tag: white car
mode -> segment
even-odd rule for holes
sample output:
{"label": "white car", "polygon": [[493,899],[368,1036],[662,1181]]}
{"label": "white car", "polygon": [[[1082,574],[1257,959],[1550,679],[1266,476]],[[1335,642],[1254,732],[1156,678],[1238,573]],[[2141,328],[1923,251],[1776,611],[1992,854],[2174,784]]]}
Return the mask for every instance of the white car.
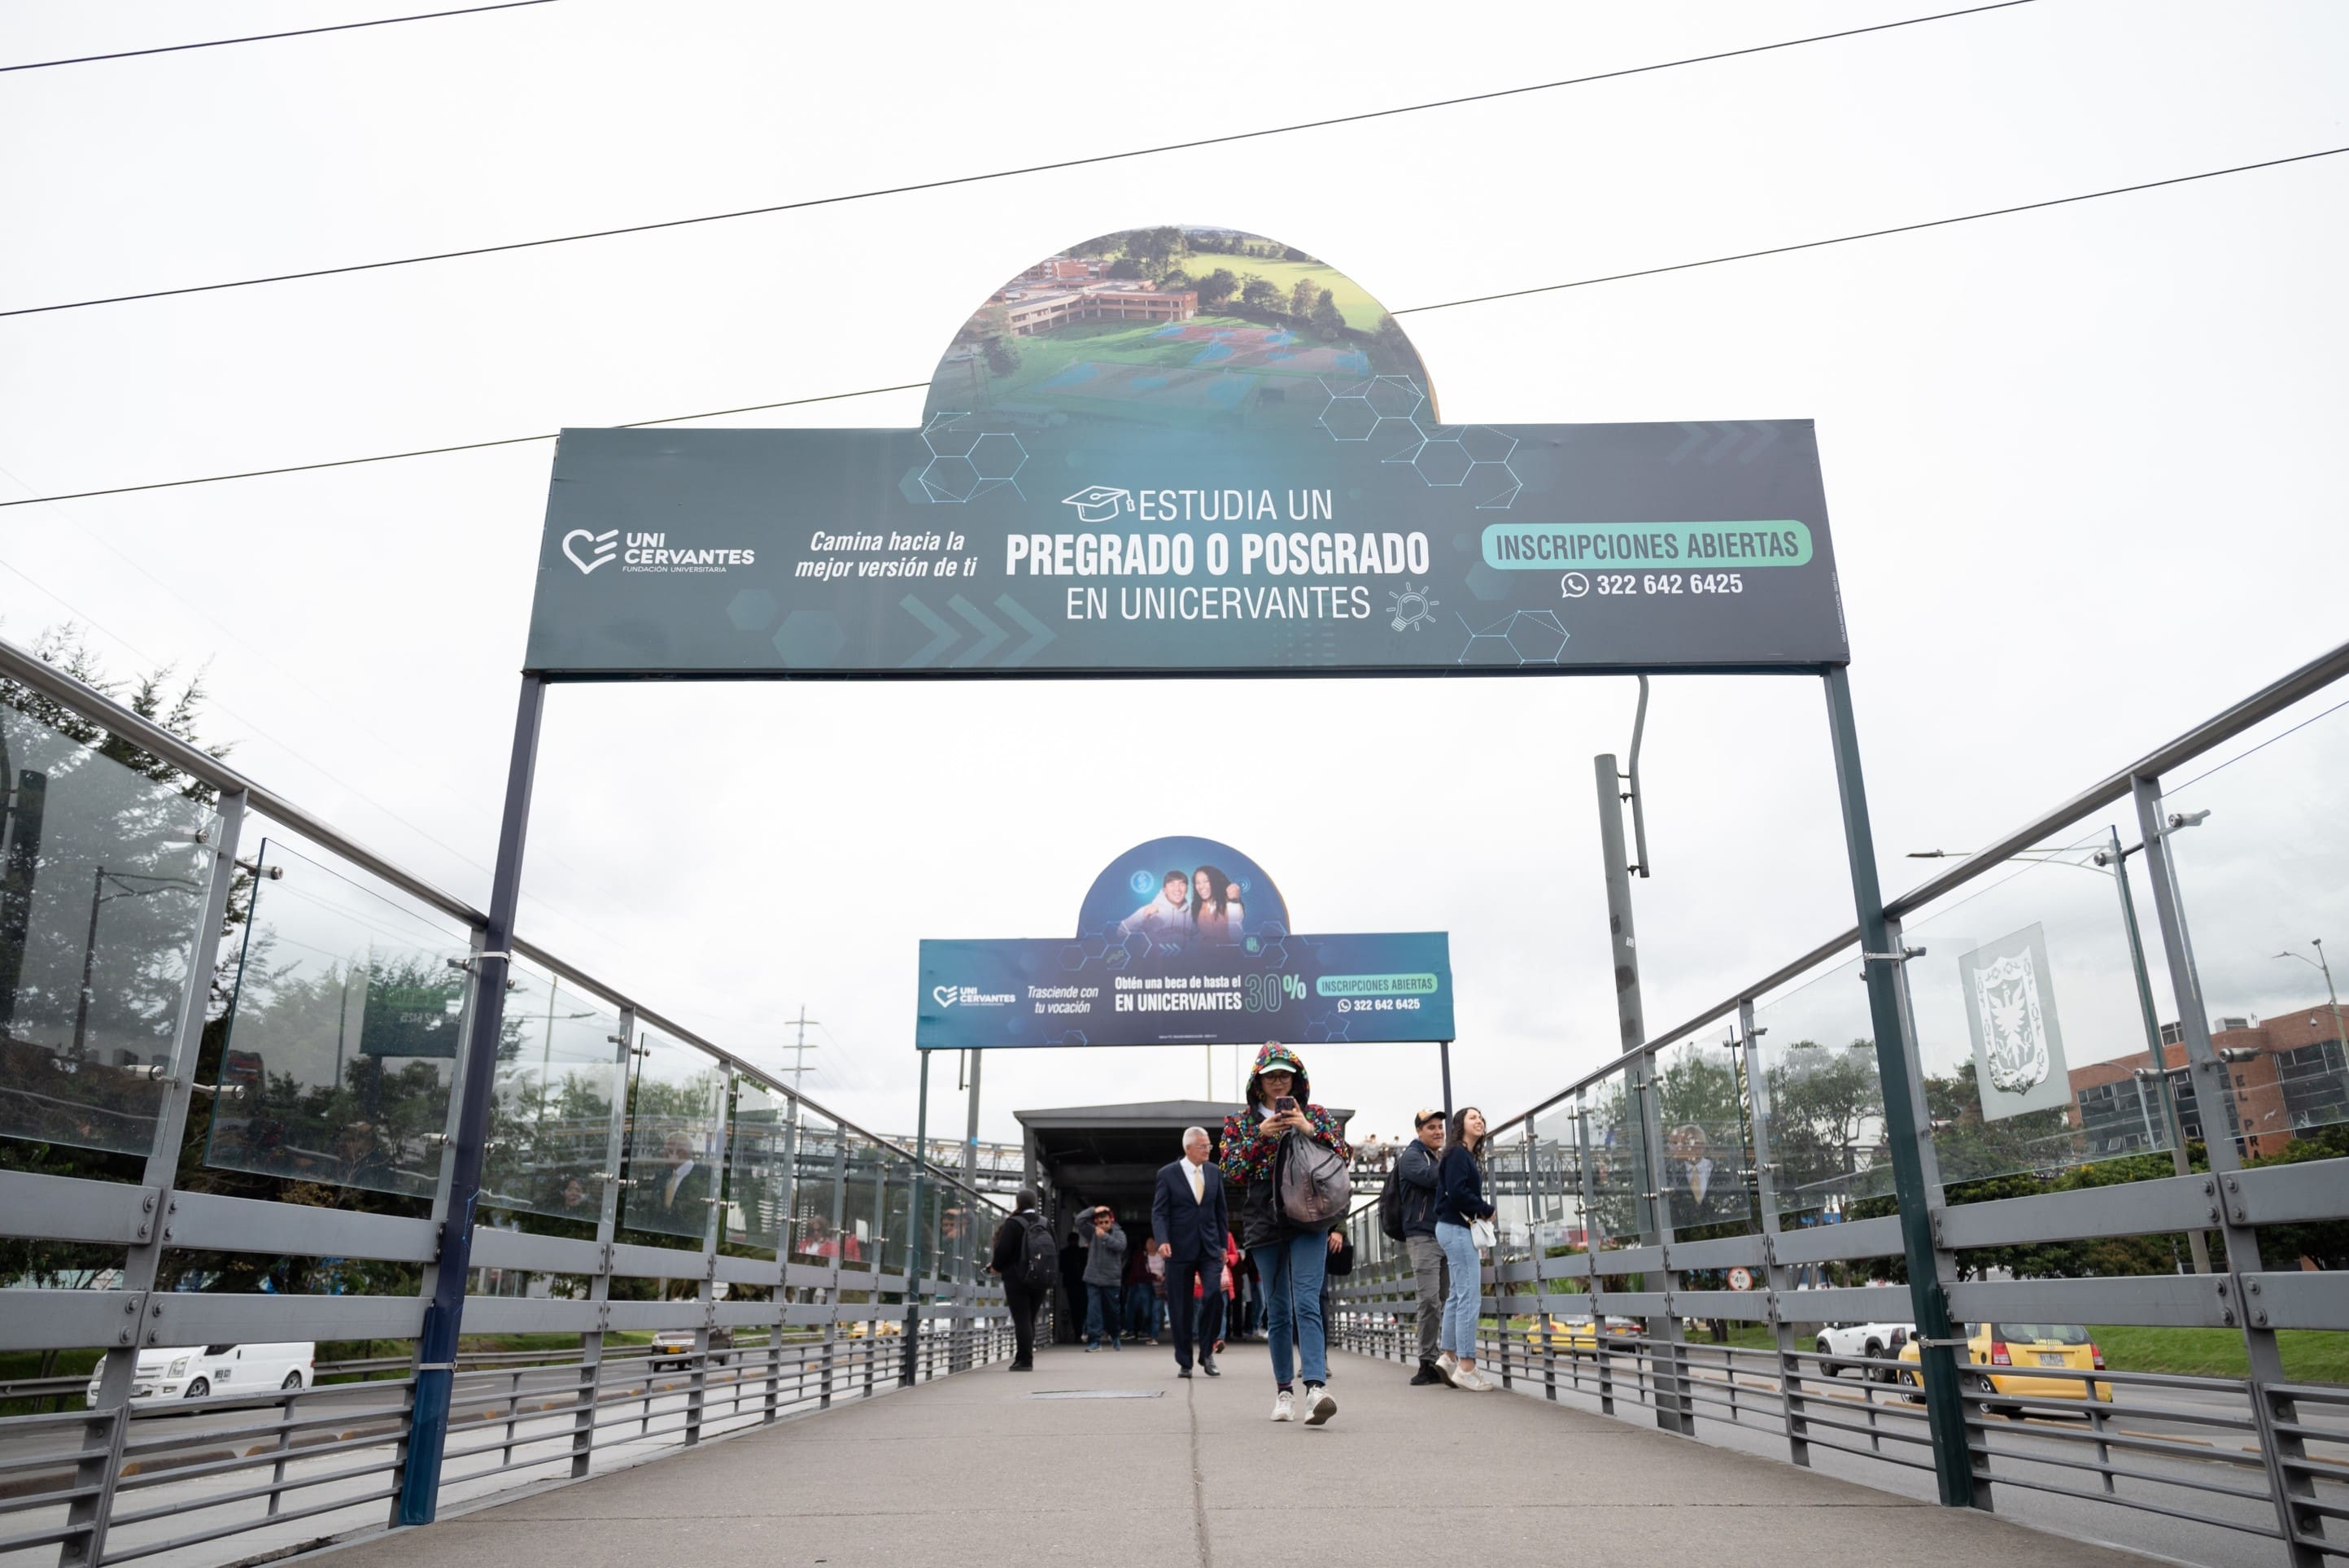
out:
{"label": "white car", "polygon": [[[315,1382],[315,1342],[290,1342],[269,1344],[222,1344],[194,1347],[150,1348],[139,1352],[131,1393],[133,1406],[150,1406],[168,1401],[307,1388]],[[98,1406],[103,1363],[98,1374],[94,1374],[88,1386],[86,1404],[93,1409]]]}
{"label": "white car", "polygon": [[[1825,1324],[1816,1338],[1816,1350],[1821,1359],[1821,1374],[1830,1377],[1838,1376],[1844,1368],[1843,1359],[1889,1360],[1899,1357],[1901,1347],[1914,1335],[1913,1326],[1905,1324],[1842,1322]],[[1892,1381],[1895,1375],[1881,1367],[1860,1367],[1863,1376],[1879,1381]]]}

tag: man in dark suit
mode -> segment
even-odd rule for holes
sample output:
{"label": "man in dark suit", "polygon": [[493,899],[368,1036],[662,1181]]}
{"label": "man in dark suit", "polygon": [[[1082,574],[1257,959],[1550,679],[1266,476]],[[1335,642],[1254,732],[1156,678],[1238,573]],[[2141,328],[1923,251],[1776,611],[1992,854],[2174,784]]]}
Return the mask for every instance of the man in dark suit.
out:
{"label": "man in dark suit", "polygon": [[[1165,1263],[1164,1281],[1179,1377],[1191,1377],[1195,1337],[1201,1368],[1209,1376],[1220,1376],[1214,1358],[1215,1325],[1220,1323],[1226,1241],[1230,1224],[1221,1169],[1210,1161],[1211,1139],[1204,1128],[1195,1127],[1185,1130],[1183,1158],[1162,1168],[1157,1176],[1152,1211],[1152,1229]],[[1194,1299],[1195,1284],[1203,1286],[1199,1302]]]}

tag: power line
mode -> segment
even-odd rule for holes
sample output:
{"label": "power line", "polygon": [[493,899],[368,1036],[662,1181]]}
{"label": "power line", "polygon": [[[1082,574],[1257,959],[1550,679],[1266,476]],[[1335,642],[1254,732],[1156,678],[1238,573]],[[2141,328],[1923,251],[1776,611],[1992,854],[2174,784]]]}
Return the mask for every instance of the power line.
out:
{"label": "power line", "polygon": [[555,3],[555,0],[504,0],[501,3],[428,13],[285,31],[5,66],[0,66],[0,73],[46,68],[351,30]]}
{"label": "power line", "polygon": [[1889,236],[2197,182],[2348,153],[2349,147],[2338,147],[2251,163],[2016,205],[1732,254],[1555,284],[1538,286],[1391,311],[1395,317],[1639,278]]}
{"label": "power line", "polygon": [[[1394,309],[1388,314],[1401,316],[1593,286],[1814,249],[2211,180],[2225,176],[2291,165],[2349,152],[2345,146],[2205,171],[1876,230],[1692,261]],[[539,434],[238,472],[114,487],[57,495],[0,501],[0,508],[80,499],[384,462],[556,439],[551,434]],[[904,390],[926,389],[928,382],[913,382],[855,391],[813,396],[740,408],[628,422],[616,428],[638,428]]]}
{"label": "power line", "polygon": [[241,288],[485,255],[785,213],[1154,156],[1516,97],[1838,40],[2033,4],[2037,0],[1993,0],[1991,4],[1557,80],[1189,140],[719,213],[367,262],[1,310],[1,318]]}
{"label": "power line", "polygon": [[[357,457],[52,495],[0,500],[2,508],[194,485],[373,463],[557,440],[559,432],[549,432]],[[640,428],[905,390],[927,389],[927,381],[820,395],[691,414],[626,422],[615,428]]]}

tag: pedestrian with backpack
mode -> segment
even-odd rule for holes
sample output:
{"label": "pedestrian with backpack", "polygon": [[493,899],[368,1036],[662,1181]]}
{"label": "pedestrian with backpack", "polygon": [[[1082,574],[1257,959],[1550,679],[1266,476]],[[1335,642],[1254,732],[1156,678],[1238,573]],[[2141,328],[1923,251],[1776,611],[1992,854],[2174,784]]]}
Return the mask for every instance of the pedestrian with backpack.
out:
{"label": "pedestrian with backpack", "polygon": [[1490,1392],[1500,1386],[1476,1372],[1475,1362],[1482,1271],[1473,1230],[1478,1221],[1490,1221],[1496,1210],[1484,1196],[1480,1159],[1488,1132],[1483,1113],[1474,1106],[1458,1109],[1451,1117],[1439,1163],[1434,1235],[1449,1267],[1449,1282],[1439,1340],[1441,1350],[1436,1365],[1439,1375],[1454,1387],[1472,1392]]}
{"label": "pedestrian with backpack", "polygon": [[1413,1386],[1446,1384],[1437,1366],[1444,1310],[1450,1288],[1450,1269],[1436,1237],[1436,1210],[1439,1193],[1439,1158],[1445,1140],[1445,1116],[1440,1109],[1423,1107],[1414,1116],[1415,1137],[1401,1148],[1381,1198],[1379,1210],[1382,1233],[1403,1245],[1411,1265],[1416,1295],[1418,1370],[1411,1380]]}
{"label": "pedestrian with backpack", "polygon": [[1015,1355],[1009,1371],[1031,1372],[1036,1322],[1040,1306],[1050,1298],[1061,1268],[1050,1229],[1040,1214],[1038,1194],[1031,1189],[1020,1189],[1015,1196],[1015,1211],[999,1225],[992,1244],[989,1270],[1002,1280],[1015,1333]]}
{"label": "pedestrian with backpack", "polygon": [[1344,1243],[1339,1231],[1350,1199],[1350,1151],[1338,1119],[1309,1099],[1309,1085],[1302,1059],[1278,1042],[1268,1042],[1258,1053],[1247,1083],[1245,1108],[1225,1123],[1220,1166],[1227,1180],[1240,1189],[1240,1241],[1257,1266],[1262,1292],[1264,1320],[1277,1389],[1272,1421],[1298,1420],[1300,1407],[1294,1383],[1302,1373],[1302,1417],[1307,1425],[1323,1425],[1336,1414],[1336,1402],[1329,1394],[1322,1288],[1328,1259]]}

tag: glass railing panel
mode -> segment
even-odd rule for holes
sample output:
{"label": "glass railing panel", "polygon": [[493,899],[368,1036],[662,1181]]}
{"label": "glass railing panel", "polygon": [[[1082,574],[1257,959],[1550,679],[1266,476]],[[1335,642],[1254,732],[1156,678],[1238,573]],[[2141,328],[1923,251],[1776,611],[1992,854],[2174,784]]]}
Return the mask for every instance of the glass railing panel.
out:
{"label": "glass railing panel", "polygon": [[220,832],[212,810],[110,754],[119,747],[92,732],[102,751],[19,709],[42,702],[12,683],[0,683],[0,1136],[139,1155],[150,1153],[202,919],[203,893]]}
{"label": "glass railing panel", "polygon": [[840,1251],[836,1224],[842,1192],[843,1149],[841,1130],[830,1118],[796,1102],[786,1107],[786,1142],[791,1150],[795,1173],[792,1199],[791,1257],[794,1262],[815,1264],[829,1262]]}
{"label": "glass railing panel", "polygon": [[863,1135],[843,1130],[843,1193],[838,1229],[837,1251],[843,1263],[864,1268],[878,1258],[877,1246],[881,1239],[881,1206],[885,1199],[885,1163],[879,1144]]}
{"label": "glass railing panel", "polygon": [[717,1162],[722,1140],[727,1089],[726,1068],[714,1058],[649,1030],[642,1030],[631,1096],[628,1132],[628,1180],[623,1209],[623,1224],[636,1231],[689,1239],[703,1238],[720,1196]]}
{"label": "glass railing panel", "polygon": [[527,962],[510,964],[493,1087],[490,1142],[484,1156],[482,1204],[486,1208],[535,1213],[592,1229],[599,1218],[605,1180],[619,1173],[606,1170],[611,1120],[622,1084],[618,1017],[601,999]]}
{"label": "glass railing panel", "polygon": [[465,1009],[470,933],[463,926],[397,891],[379,890],[274,840],[265,838],[255,852],[258,865],[218,1077],[204,1158],[212,1166],[324,1184],[429,1198],[437,1182]]}
{"label": "glass railing panel", "polygon": [[1725,1032],[1710,1039],[1688,1042],[1656,1053],[1653,1077],[1663,1141],[1658,1188],[1666,1218],[1677,1240],[1687,1241],[1748,1233],[1758,1228],[1752,1188],[1751,1140],[1741,1064]]}
{"label": "glass railing panel", "polygon": [[916,1224],[912,1207],[915,1161],[893,1149],[884,1149],[882,1157],[885,1178],[883,1210],[884,1217],[878,1255],[884,1271],[896,1273],[906,1269]]}
{"label": "glass railing panel", "polygon": [[745,1077],[738,1085],[728,1146],[729,1175],[723,1238],[733,1245],[782,1251],[787,1241],[793,1197],[793,1125],[788,1096]]}
{"label": "glass railing panel", "polygon": [[1578,1097],[1568,1097],[1533,1118],[1534,1241],[1539,1254],[1555,1257],[1583,1250],[1585,1243]]}
{"label": "glass railing panel", "polygon": [[2297,1142],[2318,1141],[2328,1154],[2349,1154],[2349,1037],[2343,992],[2349,990],[2349,826],[2342,809],[2349,786],[2349,709],[2336,685],[2165,781],[2164,815],[2179,823],[2168,836],[2212,1037],[2235,1101],[2244,1153],[2251,1159],[2276,1158]]}
{"label": "glass railing panel", "polygon": [[1592,1249],[1630,1247],[1655,1238],[1647,1168],[1646,1137],[1634,1078],[1633,1064],[1627,1063],[1607,1077],[1586,1087],[1583,1097],[1588,1139],[1586,1221]]}
{"label": "glass railing panel", "polygon": [[1882,1091],[1865,985],[1856,956],[1783,992],[1755,1009],[1758,1054],[1768,1098],[1768,1132],[1776,1212],[1782,1229],[1790,1230],[1853,1219],[1853,1205],[1891,1191],[1889,1152],[1885,1141]]}
{"label": "glass railing panel", "polygon": [[1514,1262],[1531,1255],[1534,1212],[1530,1150],[1526,1139],[1526,1129],[1521,1124],[1488,1147],[1485,1177],[1488,1199],[1495,1207],[1495,1248],[1492,1260],[1496,1263]]}
{"label": "glass railing panel", "polygon": [[1970,1182],[2171,1149],[2175,1142],[2162,1081],[2152,1058],[2160,1012],[2149,1011],[2168,986],[2148,890],[2140,877],[2122,878],[2139,860],[2112,826],[2077,827],[2045,846],[2020,853],[1908,923],[1907,945],[1926,950],[1904,964],[1915,1021],[1923,1088],[1942,1181],[1961,1201]]}

